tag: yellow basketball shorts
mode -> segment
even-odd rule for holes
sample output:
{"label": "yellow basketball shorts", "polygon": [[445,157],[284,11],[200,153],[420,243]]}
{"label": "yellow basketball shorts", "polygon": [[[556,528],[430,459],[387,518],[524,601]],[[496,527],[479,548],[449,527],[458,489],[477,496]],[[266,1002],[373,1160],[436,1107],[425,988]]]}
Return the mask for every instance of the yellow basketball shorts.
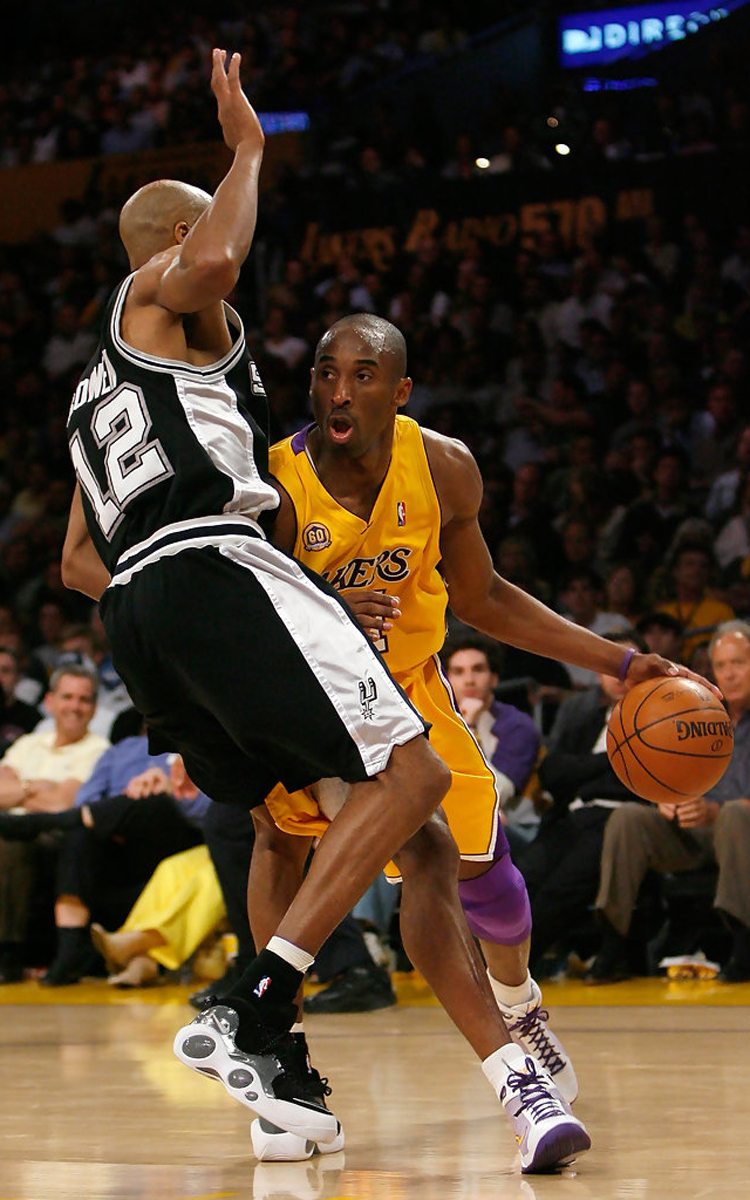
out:
{"label": "yellow basketball shorts", "polygon": [[[436,659],[429,660],[415,673],[397,680],[421,715],[431,725],[430,742],[451,771],[452,781],[442,806],[462,858],[473,861],[490,861],[495,857],[498,837],[502,838],[499,801],[492,772],[471,732],[456,708],[451,690]],[[330,823],[309,788],[290,793],[279,784],[266,799],[266,804],[276,825],[282,830],[300,836],[321,837]],[[386,876],[395,880],[399,878],[398,869],[390,862],[386,868]]]}

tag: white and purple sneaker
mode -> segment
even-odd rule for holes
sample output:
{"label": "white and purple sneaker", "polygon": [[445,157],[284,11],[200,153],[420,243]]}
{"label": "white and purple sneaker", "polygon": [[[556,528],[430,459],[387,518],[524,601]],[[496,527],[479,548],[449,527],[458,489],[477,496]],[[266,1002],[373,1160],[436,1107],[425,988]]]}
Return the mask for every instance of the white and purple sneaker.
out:
{"label": "white and purple sneaker", "polygon": [[549,1014],[542,1006],[542,993],[533,978],[531,982],[533,995],[531,1001],[508,1008],[499,1002],[498,1006],[511,1038],[526,1054],[534,1057],[551,1077],[556,1087],[568,1105],[572,1105],[578,1096],[578,1081],[571,1061],[560,1040],[548,1026]]}
{"label": "white and purple sneaker", "polygon": [[507,1072],[499,1091],[499,1098],[511,1120],[521,1159],[521,1169],[524,1174],[550,1171],[569,1164],[579,1155],[590,1148],[590,1138],[581,1121],[574,1117],[550,1076],[533,1057],[523,1054],[519,1046],[517,1053],[508,1056]]}

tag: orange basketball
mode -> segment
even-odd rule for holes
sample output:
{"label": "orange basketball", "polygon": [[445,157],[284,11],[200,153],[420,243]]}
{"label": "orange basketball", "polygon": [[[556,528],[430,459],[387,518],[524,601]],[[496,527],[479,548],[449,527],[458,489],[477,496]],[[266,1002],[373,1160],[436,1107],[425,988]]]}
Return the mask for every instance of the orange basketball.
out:
{"label": "orange basketball", "polygon": [[606,740],[609,759],[620,781],[638,796],[655,803],[674,803],[703,794],[718,782],[729,763],[733,750],[733,730],[729,716],[721,703],[708,688],[694,681],[680,677],[662,677],[634,685],[614,708],[609,721]]}

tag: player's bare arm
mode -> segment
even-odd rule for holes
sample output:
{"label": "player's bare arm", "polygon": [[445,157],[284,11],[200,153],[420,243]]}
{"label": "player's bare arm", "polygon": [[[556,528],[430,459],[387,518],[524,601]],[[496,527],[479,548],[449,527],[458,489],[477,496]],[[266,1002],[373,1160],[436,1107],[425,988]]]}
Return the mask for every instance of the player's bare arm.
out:
{"label": "player's bare arm", "polygon": [[175,232],[180,244],[153,257],[137,271],[130,297],[136,306],[158,306],[169,313],[181,315],[205,310],[219,303],[234,287],[252,242],[257,216],[258,183],[264,148],[264,137],[258,118],[243,91],[240,80],[241,55],[233,53],[227,69],[225,50],[214,49],[213,53],[211,86],[217,101],[218,116],[226,144],[234,154],[234,162],[208,205],[191,227],[184,221],[178,222]]}
{"label": "player's bare arm", "polygon": [[[443,515],[441,538],[442,568],[448,589],[450,606],[457,618],[496,639],[540,655],[567,662],[601,673],[618,676],[624,660],[623,648],[567,620],[499,575],[495,570],[478,521],[483,489],[481,476],[475,460],[464,444],[425,429],[424,440]],[[659,675],[678,674],[695,679],[719,693],[700,676],[657,655],[636,653],[627,668],[627,681],[630,685]]]}
{"label": "player's bare arm", "polygon": [[272,476],[273,484],[279,494],[280,500],[279,506],[275,513],[273,529],[270,539],[276,547],[290,554],[293,553],[297,535],[297,516],[294,504],[288,492],[278,480]]}
{"label": "player's bare arm", "polygon": [[88,531],[81,500],[80,484],[75,487],[62,555],[62,579],[67,588],[79,591],[93,599],[98,601],[111,580],[109,573],[99,557]]}

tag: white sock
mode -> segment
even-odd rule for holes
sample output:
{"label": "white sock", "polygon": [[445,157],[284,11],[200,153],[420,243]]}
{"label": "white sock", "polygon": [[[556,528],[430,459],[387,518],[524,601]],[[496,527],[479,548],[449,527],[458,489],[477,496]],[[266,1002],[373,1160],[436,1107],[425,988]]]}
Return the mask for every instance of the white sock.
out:
{"label": "white sock", "polygon": [[482,1069],[490,1084],[498,1096],[509,1072],[510,1071],[524,1070],[526,1056],[522,1048],[513,1043],[501,1047],[481,1062]]}
{"label": "white sock", "polygon": [[521,985],[513,986],[504,984],[493,977],[488,970],[488,976],[491,987],[497,1001],[502,1007],[509,1008],[528,1003],[535,998],[534,982],[528,972],[525,980]]}
{"label": "white sock", "polygon": [[302,1021],[299,1021],[294,1024],[289,1032],[292,1034],[305,1034],[304,1025]]}
{"label": "white sock", "polygon": [[298,971],[303,974],[311,967],[315,957],[285,939],[273,935],[266,948],[281,958]]}

